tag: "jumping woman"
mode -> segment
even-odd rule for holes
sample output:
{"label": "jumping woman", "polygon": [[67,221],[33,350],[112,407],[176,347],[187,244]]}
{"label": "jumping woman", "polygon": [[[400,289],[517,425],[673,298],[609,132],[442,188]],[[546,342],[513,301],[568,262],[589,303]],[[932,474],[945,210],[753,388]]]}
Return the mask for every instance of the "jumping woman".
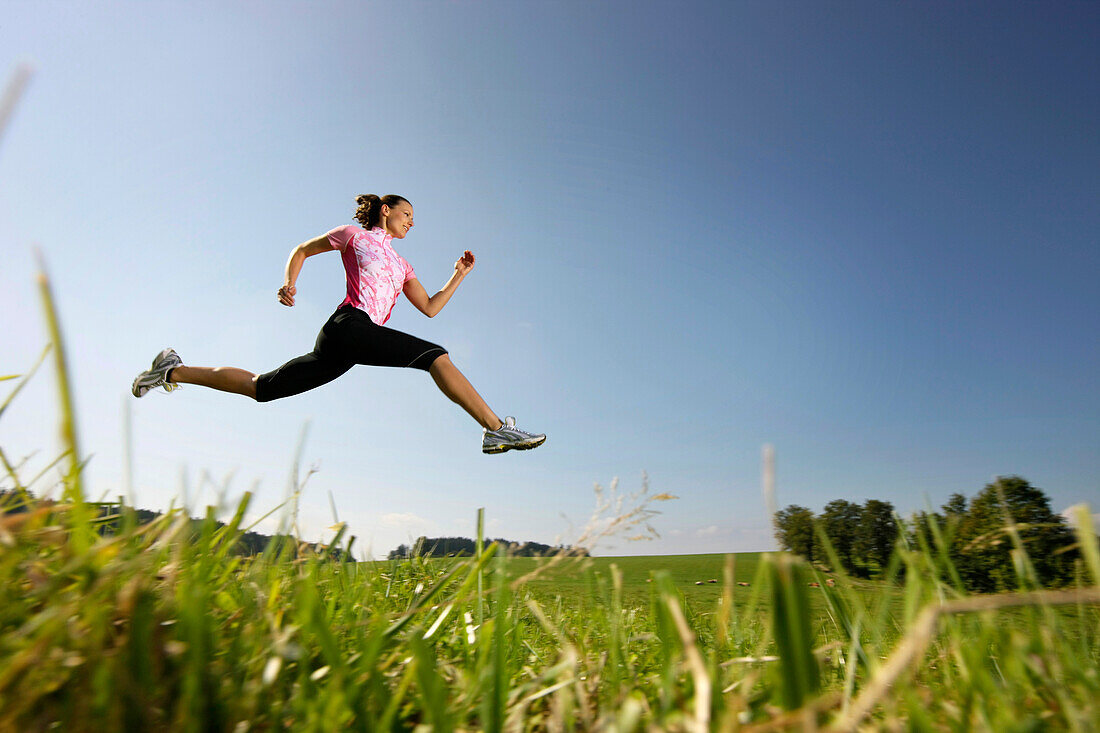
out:
{"label": "jumping woman", "polygon": [[136,398],[159,386],[171,393],[181,384],[194,384],[266,402],[302,393],[334,380],[357,364],[427,370],[445,395],[463,408],[484,428],[482,446],[483,453],[501,453],[512,449],[527,450],[542,445],[547,436],[519,431],[512,416],[502,421],[451,361],[445,348],[384,326],[401,292],[417,309],[429,318],[439,313],[476,262],[469,249],[456,261],[452,276],[437,294],[429,296],[409,264],[390,246],[393,239],[404,239],[413,224],[413,208],[405,198],[393,194],[381,198],[372,194],[358,197],[355,218],[362,226],[344,225],[294,248],[287,263],[284,282],[277,295],[280,304],[294,306],[295,283],[306,258],[326,252],[340,251],[346,274],[346,298],[320,330],[313,351],[259,376],[239,368],[186,366],[172,348],[158,353],[150,369],[136,376],[131,389]]}

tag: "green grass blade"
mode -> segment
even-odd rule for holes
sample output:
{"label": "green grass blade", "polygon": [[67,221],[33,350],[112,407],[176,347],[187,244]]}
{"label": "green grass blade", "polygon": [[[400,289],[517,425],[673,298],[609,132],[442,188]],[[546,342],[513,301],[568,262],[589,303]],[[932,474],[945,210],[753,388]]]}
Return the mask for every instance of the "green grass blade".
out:
{"label": "green grass blade", "polygon": [[784,707],[789,710],[801,708],[818,692],[820,683],[819,668],[813,653],[813,638],[811,630],[811,612],[805,573],[801,562],[788,555],[779,555],[769,563],[771,570],[773,613],[773,632],[780,659],[781,684],[780,698]]}
{"label": "green grass blade", "polygon": [[[0,417],[2,417],[4,412],[41,366],[45,359],[51,348],[52,344],[47,344],[40,355],[38,359],[32,367],[20,380],[20,381],[0,406]],[[5,380],[20,378],[17,374],[1,378]]]}
{"label": "green grass blade", "polygon": [[[477,514],[476,559],[480,567],[482,559],[484,539],[484,508],[479,508]],[[483,599],[483,580],[481,571],[479,569],[477,579],[477,619],[479,627],[484,622]]]}
{"label": "green grass blade", "polygon": [[1088,505],[1080,504],[1072,508],[1075,530],[1082,555],[1090,572],[1094,586],[1100,586],[1100,545],[1098,541],[1092,515]]}
{"label": "green grass blade", "polygon": [[[407,611],[384,632],[384,637],[391,637],[395,635],[411,622],[414,617],[423,609],[427,608],[431,600],[442,591],[459,572],[466,567],[465,564],[455,563],[450,570],[425,593],[418,598]],[[471,571],[456,593],[456,597],[461,597],[471,584],[474,579],[478,578],[482,568],[494,555],[497,546],[494,542],[484,553],[480,561],[475,563]]]}
{"label": "green grass blade", "polygon": [[446,683],[436,668],[437,659],[428,644],[423,638],[419,628],[414,628],[407,639],[414,658],[417,679],[428,720],[434,730],[444,731],[452,729],[451,717],[448,712]]}
{"label": "green grass blade", "polygon": [[[397,687],[391,694],[385,709],[379,719],[370,727],[380,731],[396,730],[394,722],[401,706],[404,702],[409,688],[415,677],[415,664],[410,664],[406,668]],[[364,721],[363,730],[369,729],[366,724],[370,721]]]}
{"label": "green grass blade", "polygon": [[66,352],[60,326],[60,322],[42,256],[38,252],[39,268],[38,283],[54,355],[58,394],[61,407],[60,430],[65,454],[69,461],[69,468],[65,478],[64,500],[71,505],[72,522],[71,529],[74,534],[75,549],[79,552],[86,551],[94,541],[95,531],[91,524],[91,512],[85,504],[79,446]]}
{"label": "green grass blade", "polygon": [[502,730],[506,716],[506,706],[509,687],[509,678],[507,666],[508,639],[511,620],[509,616],[510,596],[509,584],[504,576],[505,557],[500,555],[497,559],[497,576],[492,622],[493,626],[491,637],[482,637],[490,644],[488,673],[489,677],[489,690],[483,702],[483,712],[482,721],[488,733],[498,733]]}

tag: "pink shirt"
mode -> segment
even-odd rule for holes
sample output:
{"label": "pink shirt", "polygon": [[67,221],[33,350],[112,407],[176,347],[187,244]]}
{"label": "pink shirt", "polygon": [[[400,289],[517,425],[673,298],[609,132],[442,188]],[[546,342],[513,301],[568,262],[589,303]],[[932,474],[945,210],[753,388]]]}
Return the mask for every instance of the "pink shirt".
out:
{"label": "pink shirt", "polygon": [[342,304],[350,304],[366,313],[376,325],[382,325],[387,321],[405,283],[415,278],[414,269],[389,245],[392,237],[379,226],[367,231],[358,226],[346,225],[334,229],[327,233],[329,244],[341,252],[346,275],[347,295]]}

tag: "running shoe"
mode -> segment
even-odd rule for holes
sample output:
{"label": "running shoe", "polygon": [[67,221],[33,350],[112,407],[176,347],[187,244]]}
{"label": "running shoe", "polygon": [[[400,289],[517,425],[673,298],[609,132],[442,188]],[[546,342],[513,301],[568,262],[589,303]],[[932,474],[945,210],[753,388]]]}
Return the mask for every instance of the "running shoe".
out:
{"label": "running shoe", "polygon": [[155,388],[162,387],[167,393],[178,389],[180,385],[168,382],[167,377],[170,370],[182,365],[182,360],[172,348],[166,348],[155,357],[149,370],[144,371],[135,378],[132,385],[132,393],[139,398]]}
{"label": "running shoe", "polygon": [[532,434],[516,428],[515,418],[510,416],[505,418],[504,424],[497,430],[484,429],[482,452],[488,454],[501,453],[512,449],[521,450],[526,450],[534,448],[542,444],[546,439],[545,434]]}

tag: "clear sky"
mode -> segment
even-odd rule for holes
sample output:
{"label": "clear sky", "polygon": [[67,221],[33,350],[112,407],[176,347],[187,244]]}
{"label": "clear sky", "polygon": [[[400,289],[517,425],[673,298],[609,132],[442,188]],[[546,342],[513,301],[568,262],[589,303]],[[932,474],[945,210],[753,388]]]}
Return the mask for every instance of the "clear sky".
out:
{"label": "clear sky", "polygon": [[[47,342],[34,283],[34,246],[41,248],[53,279],[73,364],[80,434],[93,496],[117,496],[124,479],[123,415],[131,411],[135,502],[141,507],[201,506],[254,489],[254,517],[281,502],[301,432],[309,424],[302,465],[317,467],[301,499],[301,526],[308,539],[331,536],[329,500],[376,557],[418,535],[472,535],[477,507],[486,507],[490,535],[547,542],[570,541],[592,511],[594,482],[636,492],[646,471],[652,491],[676,494],[654,521],[659,541],[602,545],[598,555],[758,550],[773,547],[760,487],[761,446],[776,446],[779,506],[884,498],[904,513],[977,492],[996,475],[1019,474],[1049,493],[1055,509],[1100,500],[1100,9],[1096,3],[666,2],[36,2],[0,1],[0,74],[33,63],[35,74],[0,144],[0,374],[27,370]],[[162,347],[174,346],[187,363],[266,371],[307,350],[345,291],[339,256],[309,259],[292,310],[275,302],[287,256],[296,244],[352,219],[355,195],[401,193],[415,206],[416,228],[398,247],[430,293],[444,284],[463,249],[474,250],[478,264],[440,316],[428,321],[401,298],[388,325],[443,344],[497,412],[550,437],[538,451],[482,456],[479,427],[418,371],[360,368],[312,393],[266,405],[193,387],[134,400],[129,383]],[[0,421],[0,445],[33,473],[58,453],[53,376],[44,370]]]}

